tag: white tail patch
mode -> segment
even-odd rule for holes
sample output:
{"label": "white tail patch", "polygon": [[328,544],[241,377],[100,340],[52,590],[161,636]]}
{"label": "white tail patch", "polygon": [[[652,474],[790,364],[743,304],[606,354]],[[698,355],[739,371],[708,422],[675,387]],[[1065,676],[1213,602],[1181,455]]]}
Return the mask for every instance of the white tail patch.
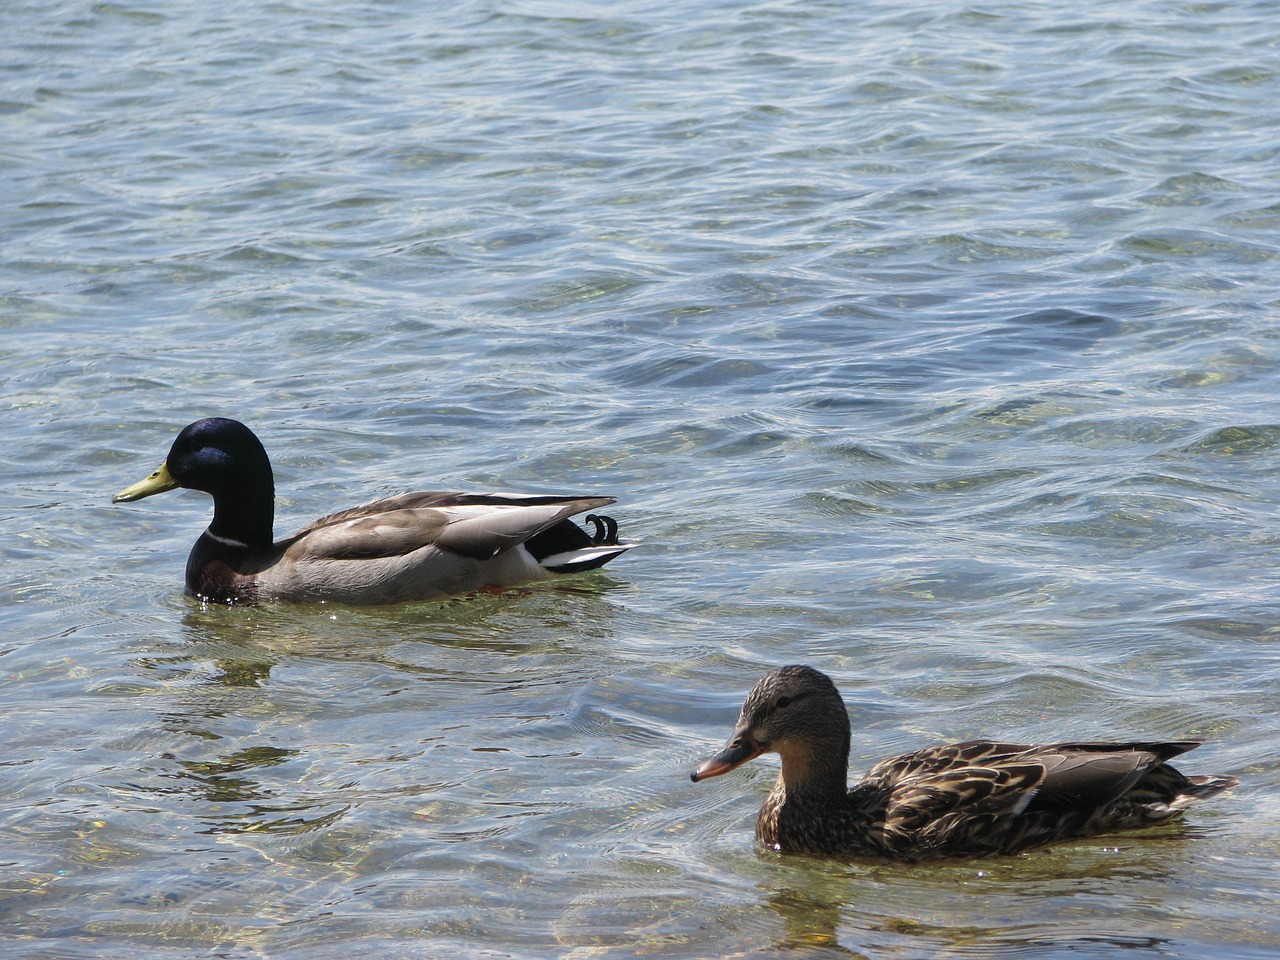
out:
{"label": "white tail patch", "polygon": [[560,572],[571,572],[577,567],[584,564],[592,564],[599,565],[619,555],[634,546],[634,542],[624,542],[616,544],[593,546],[558,553],[544,558],[538,563],[544,568]]}

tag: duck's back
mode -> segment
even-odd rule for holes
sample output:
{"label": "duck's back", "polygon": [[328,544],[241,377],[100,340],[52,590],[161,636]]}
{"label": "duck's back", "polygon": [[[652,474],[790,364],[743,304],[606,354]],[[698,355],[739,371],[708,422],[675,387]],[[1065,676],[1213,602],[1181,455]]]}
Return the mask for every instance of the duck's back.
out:
{"label": "duck's back", "polygon": [[407,494],[378,500],[316,520],[279,545],[280,558],[257,576],[260,599],[297,600],[326,600],[358,604],[431,600],[490,587],[502,587],[543,579],[551,574],[523,544],[573,515],[615,502],[609,497],[563,497],[511,494],[473,494],[431,491]]}
{"label": "duck's back", "polygon": [[1198,742],[1064,743],[1033,746],[992,741],[972,741],[925,749],[878,763],[843,799],[825,803],[785,793],[780,784],[761,809],[756,828],[761,840],[779,849],[813,853],[886,856],[906,860],[1004,854],[1051,842],[1148,826],[1174,819],[1193,801],[1214,795],[1237,783],[1233,777],[1186,777],[1165,761],[1197,746]]}
{"label": "duck's back", "polygon": [[1222,791],[1237,782],[1231,777],[1186,777],[1166,761],[1199,745],[1196,741],[1160,742],[1071,742],[1031,746],[990,741],[971,741],[922,751],[882,763],[868,774],[867,780],[889,794],[885,809],[885,845],[905,857],[970,856],[1011,853],[1041,844],[1149,826],[1175,818],[1192,802]]}

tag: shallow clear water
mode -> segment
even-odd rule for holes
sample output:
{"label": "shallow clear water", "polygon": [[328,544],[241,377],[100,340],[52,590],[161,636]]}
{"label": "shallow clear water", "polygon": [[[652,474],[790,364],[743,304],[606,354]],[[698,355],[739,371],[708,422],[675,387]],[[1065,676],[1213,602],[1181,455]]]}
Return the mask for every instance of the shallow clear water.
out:
{"label": "shallow clear water", "polygon": [[[1271,4],[900,4],[815,2],[665,4],[14,2],[0,13],[8,54],[0,79],[5,191],[0,196],[3,584],[0,588],[0,903],[7,958],[462,956],[1276,957],[1280,784],[1280,470],[1280,281],[1280,23]],[[854,766],[947,738],[1205,738],[1184,769],[1241,776],[1240,789],[1197,807],[1184,826],[987,861],[911,867],[780,857],[752,846],[751,824],[776,762],[693,786],[686,773],[723,741],[753,680],[781,662],[812,662],[838,679],[855,723]],[[185,554],[209,516],[208,499],[188,492],[113,508],[108,497],[154,468],[183,424],[218,413],[255,426],[277,466],[279,532],[381,493],[444,487],[614,493],[623,533],[645,544],[599,573],[523,591],[397,608],[204,609],[180,591]]]}

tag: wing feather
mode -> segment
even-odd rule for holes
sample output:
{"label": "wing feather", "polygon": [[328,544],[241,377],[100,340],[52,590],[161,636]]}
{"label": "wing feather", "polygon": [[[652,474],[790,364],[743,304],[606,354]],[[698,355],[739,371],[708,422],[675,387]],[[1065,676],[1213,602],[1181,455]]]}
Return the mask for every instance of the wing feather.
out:
{"label": "wing feather", "polygon": [[285,553],[315,559],[370,559],[403,556],[429,546],[477,560],[487,560],[522,542],[564,518],[614,502],[610,497],[567,497],[513,494],[471,494],[444,492],[419,492],[381,499],[319,519],[296,533]]}

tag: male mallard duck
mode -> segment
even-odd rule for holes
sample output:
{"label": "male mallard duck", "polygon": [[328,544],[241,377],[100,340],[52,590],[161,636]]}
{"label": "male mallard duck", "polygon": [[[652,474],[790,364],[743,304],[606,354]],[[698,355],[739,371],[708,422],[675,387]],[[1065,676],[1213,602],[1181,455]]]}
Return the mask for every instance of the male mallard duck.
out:
{"label": "male mallard duck", "polygon": [[203,491],[214,497],[214,519],[190,552],[186,570],[186,589],[202,600],[238,604],[261,600],[318,601],[369,604],[433,599],[488,587],[501,587],[598,568],[634,545],[617,539],[617,524],[610,517],[587,516],[594,529],[592,535],[566,518],[616,502],[610,497],[526,495],[522,494],[421,492],[377,500],[315,521],[289,538],[273,543],[274,483],[269,459],[260,441],[245,425],[231,419],[209,418],[192,423],[179,433],[164,463],[151,476],[113,496],[113,502],[129,502],[179,487]]}
{"label": "male mallard duck", "polygon": [[948,856],[979,856],[1011,853],[1039,844],[1162,823],[1177,817],[1187,806],[1238,784],[1231,776],[1185,776],[1165,762],[1199,745],[1198,741],[1113,743],[1091,742],[1030,745],[977,741],[928,748],[881,762],[850,789],[846,782],[851,725],[841,696],[828,676],[810,667],[794,665],[774,670],[761,679],[747,696],[734,735],[722,751],[703,763],[691,777],[695,781],[724,774],[765,752],[779,752],[782,762],[780,777],[759,811],[756,838],[779,851],[815,854],[846,854],[916,860]]}

